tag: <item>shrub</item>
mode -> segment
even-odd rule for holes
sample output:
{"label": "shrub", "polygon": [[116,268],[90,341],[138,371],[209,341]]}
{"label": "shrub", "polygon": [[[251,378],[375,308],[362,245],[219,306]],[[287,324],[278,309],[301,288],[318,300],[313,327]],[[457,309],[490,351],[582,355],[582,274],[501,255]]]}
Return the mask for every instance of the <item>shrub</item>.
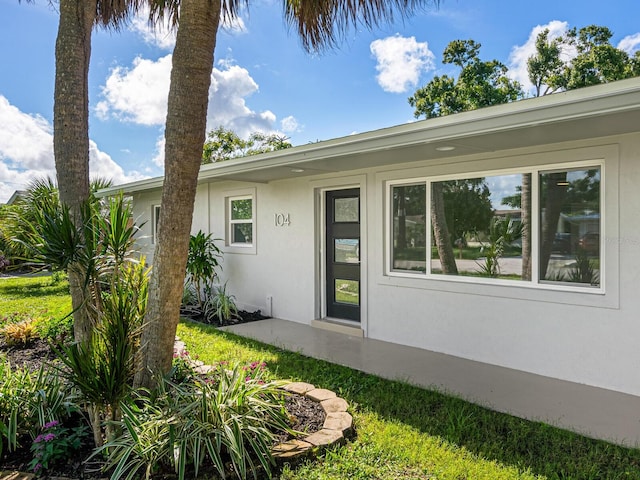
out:
{"label": "shrub", "polygon": [[288,420],[279,383],[262,381],[258,369],[247,379],[247,372],[238,366],[229,372],[220,365],[213,375],[204,377],[191,376],[185,383],[175,383],[168,380],[162,380],[155,395],[122,405],[123,416],[120,425],[124,435],[105,444],[100,451],[109,452],[108,468],[113,468],[112,480],[122,478],[131,479],[143,471],[147,479],[159,465],[172,468],[181,480],[185,478],[187,467],[193,468],[193,478],[206,460],[224,478],[229,472],[225,466],[230,464],[234,474],[244,479],[251,475],[256,479],[262,470],[269,475],[273,464],[271,452],[275,431],[288,430]]}
{"label": "shrub", "polygon": [[62,317],[45,317],[40,319],[37,323],[37,331],[40,338],[53,341],[64,341],[68,338],[72,338],[73,334],[73,318],[70,314]]}
{"label": "shrub", "polygon": [[220,249],[216,246],[215,241],[210,234],[205,235],[201,230],[197,234],[190,237],[188,256],[186,267],[187,277],[189,281],[193,285],[198,303],[202,307],[204,301],[202,297],[203,292],[211,291],[212,284],[217,276],[217,270],[220,264],[218,259],[222,257]]}
{"label": "shrub", "polygon": [[5,339],[6,343],[11,346],[25,346],[38,337],[37,328],[36,326],[37,322],[35,319],[26,319],[22,321],[7,323],[0,331]]}
{"label": "shrub", "polygon": [[11,263],[10,261],[5,255],[1,254],[0,255],[0,272],[1,272],[11,265]]}
{"label": "shrub", "polygon": [[46,470],[59,461],[68,459],[72,453],[80,448],[84,439],[87,435],[87,430],[86,426],[81,426],[73,428],[64,427],[59,421],[55,420],[44,424],[41,428],[41,433],[32,441],[31,450],[33,454],[33,458],[29,465],[31,470],[37,474],[41,474]]}
{"label": "shrub", "polygon": [[57,419],[66,419],[73,413],[78,411],[75,394],[59,376],[43,367],[37,372],[31,372],[25,368],[13,368],[6,359],[0,359],[0,457],[5,449],[11,452],[16,450],[20,445],[21,439],[29,435],[35,438],[38,427]]}
{"label": "shrub", "polygon": [[[101,445],[104,434],[109,440],[115,433],[111,422],[119,420],[121,402],[128,396],[132,387],[136,354],[147,300],[149,271],[142,262],[123,265],[112,277],[109,294],[104,294],[99,322],[94,328],[89,342],[60,346],[56,349],[59,359],[67,368],[59,371],[81,392],[82,396],[90,405],[89,411],[96,445]],[[107,421],[105,432],[101,431],[101,421],[104,417]]]}

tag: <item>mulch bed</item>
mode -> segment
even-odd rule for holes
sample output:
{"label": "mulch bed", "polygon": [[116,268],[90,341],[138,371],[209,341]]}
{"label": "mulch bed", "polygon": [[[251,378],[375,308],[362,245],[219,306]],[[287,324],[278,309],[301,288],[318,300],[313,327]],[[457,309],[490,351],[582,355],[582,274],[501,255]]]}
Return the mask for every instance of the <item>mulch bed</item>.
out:
{"label": "mulch bed", "polygon": [[[286,397],[285,406],[289,414],[292,430],[309,434],[322,429],[326,414],[320,404],[304,396],[293,394]],[[47,342],[39,339],[31,342],[24,348],[10,347],[0,337],[0,352],[5,353],[12,367],[19,368],[26,367],[34,371],[39,369],[43,362],[53,362],[56,357]],[[105,476],[100,470],[101,462],[95,459],[87,464],[85,461],[93,451],[89,447],[77,452],[76,456],[67,460],[64,464],[54,469],[49,469],[48,474],[53,477],[58,476],[86,480],[94,480]],[[12,453],[5,452],[0,458],[0,470],[11,470],[28,471],[28,465],[32,458],[29,448],[30,443],[29,438],[22,442],[26,446]],[[241,311],[238,318],[227,322],[223,322],[223,326],[250,322],[269,318],[262,315],[260,311],[252,312]],[[276,443],[284,442],[292,438],[282,433],[276,439]],[[193,320],[202,320],[197,317]]]}
{"label": "mulch bed", "polygon": [[191,309],[183,309],[180,316],[202,323],[208,324],[219,327],[220,326],[228,326],[268,319],[269,317],[262,315],[261,311],[259,310],[251,312],[243,310],[239,310],[236,317],[220,321],[216,316],[211,319],[207,319],[200,311]]}

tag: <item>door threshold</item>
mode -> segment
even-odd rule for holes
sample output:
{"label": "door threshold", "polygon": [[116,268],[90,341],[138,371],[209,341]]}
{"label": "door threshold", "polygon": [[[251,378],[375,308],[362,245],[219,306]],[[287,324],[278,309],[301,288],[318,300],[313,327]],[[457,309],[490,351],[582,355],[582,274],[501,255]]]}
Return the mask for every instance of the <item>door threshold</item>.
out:
{"label": "door threshold", "polygon": [[355,322],[350,322],[344,323],[337,319],[325,318],[318,320],[312,320],[311,325],[312,327],[358,337],[362,338],[364,337],[364,333],[359,323]]}

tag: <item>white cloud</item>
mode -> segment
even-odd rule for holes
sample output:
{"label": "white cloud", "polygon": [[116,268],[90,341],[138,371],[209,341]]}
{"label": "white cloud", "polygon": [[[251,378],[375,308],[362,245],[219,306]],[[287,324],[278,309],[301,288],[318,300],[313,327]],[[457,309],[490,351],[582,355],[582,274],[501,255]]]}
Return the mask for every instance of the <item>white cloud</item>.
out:
{"label": "white cloud", "polygon": [[7,98],[0,95],[0,159],[8,159],[20,164],[24,169],[43,169],[52,166],[53,129],[46,119],[39,115],[30,115],[22,112],[16,107],[10,104]]}
{"label": "white cloud", "polygon": [[155,61],[137,57],[134,61],[131,69],[119,66],[113,68],[102,89],[102,95],[104,99],[96,105],[96,114],[103,119],[113,116],[122,120],[144,125],[159,125],[164,124],[166,117],[167,100],[169,88],[172,56],[169,54]]}
{"label": "white cloud", "polygon": [[[130,69],[119,66],[113,69],[102,90],[103,100],[98,103],[97,114],[104,119],[111,117],[144,125],[163,125],[166,119],[167,103],[171,65],[171,54],[154,61],[137,57]],[[207,123],[209,129],[222,125],[235,131],[238,135],[245,137],[255,131],[273,132],[276,116],[270,111],[256,112],[247,106],[246,98],[258,91],[258,86],[247,70],[228,60],[218,62],[218,68],[213,68],[209,98],[208,119]]]}
{"label": "white cloud", "polygon": [[221,28],[226,32],[230,34],[234,34],[236,35],[240,34],[244,34],[248,32],[248,30],[244,21],[241,17],[237,17],[232,19],[223,19],[223,23],[221,24]]}
{"label": "white cloud", "polygon": [[640,32],[635,34],[624,37],[619,43],[617,47],[618,48],[626,52],[631,55],[634,55],[636,51],[640,49]]}
{"label": "white cloud", "polygon": [[149,22],[149,11],[148,7],[143,7],[133,18],[130,27],[130,29],[141,37],[145,43],[152,45],[165,50],[172,50],[175,45],[176,33],[174,29],[169,28],[167,24],[161,23],[152,27]]}
{"label": "white cloud", "polygon": [[298,123],[297,119],[293,116],[287,116],[280,121],[281,128],[285,133],[292,132],[300,132],[302,129],[301,125]]}
{"label": "white cloud", "polygon": [[164,168],[165,141],[164,136],[160,136],[156,142],[155,151],[154,157],[152,158],[152,162],[159,167]]}
{"label": "white cloud", "polygon": [[[171,51],[175,47],[176,35],[176,29],[169,27],[165,21],[153,26],[149,22],[149,11],[148,7],[143,7],[132,19],[129,29],[140,36],[144,42],[164,50]],[[245,34],[248,30],[243,19],[240,16],[232,19],[224,19],[220,26],[221,30],[232,35]]]}
{"label": "white cloud", "polygon": [[399,35],[373,41],[370,45],[370,50],[377,62],[376,69],[379,73],[376,77],[378,83],[384,91],[395,93],[402,93],[417,85],[420,77],[421,73],[434,70],[435,66],[434,62],[435,56],[429,49],[427,42],[417,42],[415,37],[403,37]]}
{"label": "white cloud", "polygon": [[[544,25],[538,25],[532,29],[525,44],[518,46],[514,46],[511,51],[508,62],[509,73],[509,77],[520,82],[525,91],[532,91],[533,86],[529,79],[527,69],[527,61],[536,51],[535,44],[538,34],[549,28],[549,40],[554,39],[565,34],[568,28],[568,23],[563,21],[554,20]],[[574,56],[570,52],[566,52],[567,55]]]}
{"label": "white cloud", "polygon": [[[50,123],[41,116],[24,113],[10,103],[4,96],[0,95],[0,202],[6,202],[15,190],[26,188],[32,180],[47,176],[55,179],[55,166],[53,150],[53,129]],[[90,170],[92,177],[97,176],[113,179],[114,183],[121,183],[143,178],[141,174],[135,172],[127,174],[107,153],[100,151],[95,142],[90,141]]]}
{"label": "white cloud", "polygon": [[149,176],[136,171],[125,173],[122,167],[113,160],[110,155],[100,150],[95,142],[90,139],[89,156],[89,166],[90,174],[92,178],[98,177],[111,180],[116,185],[146,178]]}

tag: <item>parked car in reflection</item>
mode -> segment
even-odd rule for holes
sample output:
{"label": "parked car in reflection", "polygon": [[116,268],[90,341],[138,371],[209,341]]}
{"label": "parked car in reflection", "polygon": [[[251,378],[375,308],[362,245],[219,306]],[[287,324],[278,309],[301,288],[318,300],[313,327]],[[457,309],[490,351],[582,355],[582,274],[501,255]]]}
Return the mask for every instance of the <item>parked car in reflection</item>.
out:
{"label": "parked car in reflection", "polygon": [[554,239],[552,246],[552,253],[558,253],[567,254],[571,252],[571,233],[556,233]]}

